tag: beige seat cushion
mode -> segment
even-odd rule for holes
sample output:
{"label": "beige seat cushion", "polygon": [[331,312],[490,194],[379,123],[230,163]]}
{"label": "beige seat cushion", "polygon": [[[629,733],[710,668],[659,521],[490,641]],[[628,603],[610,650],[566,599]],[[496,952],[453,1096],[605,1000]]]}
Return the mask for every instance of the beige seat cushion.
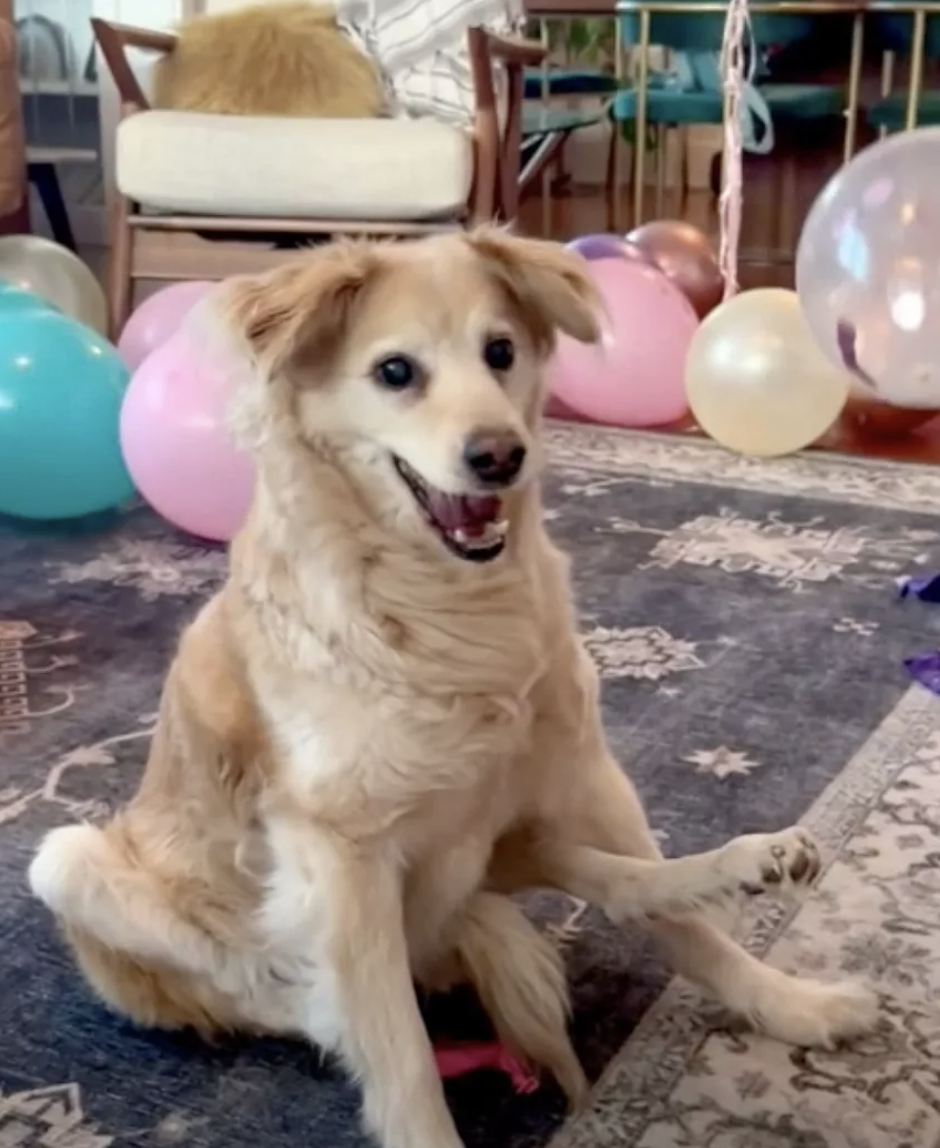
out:
{"label": "beige seat cushion", "polygon": [[116,150],[116,183],[122,193],[153,210],[207,215],[409,222],[452,218],[462,213],[469,198],[473,169],[472,141],[464,131],[429,120],[316,120],[226,116],[174,111],[151,111],[134,114],[119,125]]}

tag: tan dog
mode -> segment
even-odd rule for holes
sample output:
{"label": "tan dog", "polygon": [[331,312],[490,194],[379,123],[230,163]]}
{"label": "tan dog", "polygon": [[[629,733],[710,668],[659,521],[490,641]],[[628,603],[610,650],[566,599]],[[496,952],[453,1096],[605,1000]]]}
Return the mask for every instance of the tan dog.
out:
{"label": "tan dog", "polygon": [[33,890],[58,916],[90,981],[109,1004],[143,1024],[297,1034],[339,1055],[364,1086],[366,1123],[385,1148],[460,1148],[412,987],[470,980],[509,1047],[555,1074],[574,1103],[584,1100],[587,1085],[566,1033],[567,998],[561,958],[509,896],[528,887],[549,886],[595,903],[616,923],[649,918],[678,969],[750,1021],[787,1042],[828,1045],[872,1026],[875,1000],[862,988],[800,980],[763,965],[703,919],[697,909],[748,892],[807,886],[820,868],[814,843],[800,829],[743,837],[706,854],[663,861],[632,786],[608,751],[598,716],[596,672],[578,640],[566,564],[543,530],[538,483],[543,366],[557,328],[584,342],[599,338],[594,295],[580,259],[551,244],[485,231],[393,245],[337,244],[286,268],[229,287],[226,317],[254,364],[239,414],[257,460],[257,490],[249,520],[232,547],[230,579],[185,632],[166,683],[159,724],[139,794],[109,825],[60,827],[47,837],[29,871]]}
{"label": "tan dog", "polygon": [[169,109],[235,115],[346,118],[368,118],[382,115],[386,100],[378,68],[339,30],[333,6],[312,4],[308,1],[256,6],[197,17],[181,25],[173,52],[159,59],[154,74],[154,107]]}

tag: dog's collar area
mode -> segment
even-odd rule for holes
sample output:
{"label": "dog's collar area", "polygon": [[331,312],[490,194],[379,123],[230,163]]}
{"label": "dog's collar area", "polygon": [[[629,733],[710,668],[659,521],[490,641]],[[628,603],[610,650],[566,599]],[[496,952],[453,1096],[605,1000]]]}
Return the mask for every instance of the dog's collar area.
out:
{"label": "dog's collar area", "polygon": [[392,455],[395,469],[412,494],[425,519],[452,553],[464,560],[480,563],[490,562],[500,555],[505,548],[508,522],[502,515],[502,503],[498,497],[491,495],[459,495],[443,492],[427,483],[417,472],[398,456]]}

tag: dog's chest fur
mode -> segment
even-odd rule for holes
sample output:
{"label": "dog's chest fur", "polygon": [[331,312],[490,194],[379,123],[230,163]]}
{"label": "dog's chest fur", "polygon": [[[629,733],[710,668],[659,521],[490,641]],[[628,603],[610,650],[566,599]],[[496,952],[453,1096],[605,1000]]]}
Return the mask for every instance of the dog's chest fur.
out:
{"label": "dog's chest fur", "polygon": [[434,854],[473,826],[474,834],[495,838],[525,812],[523,795],[532,783],[522,779],[542,715],[543,683],[570,649],[573,631],[570,617],[550,616],[545,604],[560,597],[546,591],[545,581],[565,580],[564,563],[546,541],[541,560],[527,570],[477,580],[459,588],[417,583],[403,592],[400,578],[387,590],[381,578],[372,578],[367,590],[328,614],[278,602],[252,603],[253,637],[265,636],[266,656],[249,661],[249,674],[274,742],[279,784],[290,802],[301,803],[317,820],[354,839],[375,838],[395,828],[396,841],[405,839],[415,859],[428,852]]}

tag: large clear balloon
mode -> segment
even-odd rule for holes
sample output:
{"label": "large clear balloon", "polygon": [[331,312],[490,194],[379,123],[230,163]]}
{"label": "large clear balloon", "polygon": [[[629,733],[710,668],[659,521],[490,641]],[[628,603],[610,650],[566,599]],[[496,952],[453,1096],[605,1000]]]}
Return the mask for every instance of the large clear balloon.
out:
{"label": "large clear balloon", "polygon": [[104,293],[93,272],[77,255],[58,244],[39,236],[23,234],[0,237],[0,280],[37,296],[67,316],[102,334],[107,333],[108,309]]}
{"label": "large clear balloon", "polygon": [[830,362],[818,346],[802,314],[796,293],[776,287],[745,292],[723,303],[702,324],[693,337],[686,365],[686,387],[689,404],[700,426],[719,443],[741,453],[760,456],[785,455],[814,443],[836,421],[848,397],[850,375]]}
{"label": "large clear balloon", "polygon": [[900,407],[921,408],[940,407],[940,200],[936,188],[940,162],[940,128],[927,128],[896,134],[863,150],[833,177],[810,211],[800,239],[796,265],[796,285],[807,319],[818,341],[832,360],[850,370],[857,381],[880,399]]}

